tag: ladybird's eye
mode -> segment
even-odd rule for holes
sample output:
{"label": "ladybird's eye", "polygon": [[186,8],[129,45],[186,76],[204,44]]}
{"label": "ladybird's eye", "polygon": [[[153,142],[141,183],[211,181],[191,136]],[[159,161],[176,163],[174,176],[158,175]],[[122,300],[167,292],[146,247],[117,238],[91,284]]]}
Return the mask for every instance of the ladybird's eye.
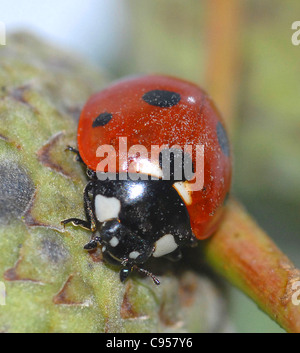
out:
{"label": "ladybird's eye", "polygon": [[179,94],[175,92],[164,90],[153,90],[145,93],[142,98],[145,102],[151,105],[165,108],[167,107],[171,107],[179,103],[179,102],[181,98],[180,94]]}
{"label": "ladybird's eye", "polygon": [[217,135],[219,144],[223,152],[226,156],[229,156],[230,152],[230,150],[228,138],[226,131],[222,124],[219,122],[218,121],[217,128]]}
{"label": "ladybird's eye", "polygon": [[97,116],[97,117],[93,122],[92,127],[94,128],[99,126],[103,126],[107,124],[112,118],[112,114],[107,112],[104,112]]}

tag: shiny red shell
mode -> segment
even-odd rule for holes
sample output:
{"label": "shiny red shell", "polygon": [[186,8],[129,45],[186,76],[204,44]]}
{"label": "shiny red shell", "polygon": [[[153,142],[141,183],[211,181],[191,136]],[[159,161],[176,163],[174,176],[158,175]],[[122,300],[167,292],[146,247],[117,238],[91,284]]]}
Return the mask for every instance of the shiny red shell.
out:
{"label": "shiny red shell", "polygon": [[[230,148],[224,124],[214,104],[208,95],[199,87],[191,83],[175,78],[165,76],[149,75],[120,80],[94,95],[88,100],[81,113],[78,129],[78,146],[81,157],[86,165],[95,172],[102,158],[96,156],[96,151],[100,145],[110,145],[115,148],[117,155],[116,172],[128,171],[128,166],[132,159],[128,161],[128,165],[119,166],[119,137],[126,137],[128,149],[134,145],[143,145],[151,152],[151,145],[183,146],[188,145],[204,145],[204,187],[200,190],[190,192],[190,202],[185,201],[190,217],[193,232],[198,239],[204,239],[211,235],[216,229],[221,219],[224,201],[230,189],[231,177],[231,163]],[[168,100],[151,104],[144,99],[148,92],[165,91],[174,93],[175,100],[168,104]],[[193,154],[192,158],[194,163],[195,158]]]}

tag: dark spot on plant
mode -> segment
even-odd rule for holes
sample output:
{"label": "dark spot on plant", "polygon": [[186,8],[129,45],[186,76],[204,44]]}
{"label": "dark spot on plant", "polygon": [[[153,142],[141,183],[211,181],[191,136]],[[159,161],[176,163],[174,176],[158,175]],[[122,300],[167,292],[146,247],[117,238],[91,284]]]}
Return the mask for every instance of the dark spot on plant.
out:
{"label": "dark spot on plant", "polygon": [[35,189],[32,181],[23,167],[22,167],[17,163],[13,161],[2,161],[0,164],[0,181],[1,179],[0,188],[0,223],[8,223],[11,219],[15,218],[19,218],[23,215],[27,208],[34,194]]}
{"label": "dark spot on plant", "polygon": [[55,264],[62,263],[67,259],[68,253],[67,251],[62,244],[55,239],[48,238],[44,238],[41,243],[42,249],[42,253],[47,256],[48,259]]}

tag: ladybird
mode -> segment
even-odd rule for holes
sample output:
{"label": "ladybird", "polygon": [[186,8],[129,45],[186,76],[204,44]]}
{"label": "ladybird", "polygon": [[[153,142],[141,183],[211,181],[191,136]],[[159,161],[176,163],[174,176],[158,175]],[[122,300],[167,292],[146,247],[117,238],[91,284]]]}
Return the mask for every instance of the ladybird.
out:
{"label": "ladybird", "polygon": [[149,276],[159,285],[159,279],[142,267],[150,257],[166,257],[172,260],[180,260],[182,247],[195,245],[198,239],[205,239],[215,232],[221,220],[224,209],[223,205],[230,189],[231,177],[231,154],[229,141],[222,118],[211,99],[201,88],[189,82],[168,76],[154,75],[146,75],[119,80],[92,96],[85,105],[79,119],[77,139],[78,149],[67,147],[77,154],[77,160],[81,161],[86,169],[89,180],[84,191],[84,204],[86,220],[71,218],[62,221],[63,226],[68,223],[88,229],[92,232],[91,240],[83,247],[88,250],[100,247],[105,261],[121,267],[119,279],[123,282],[134,269]]}

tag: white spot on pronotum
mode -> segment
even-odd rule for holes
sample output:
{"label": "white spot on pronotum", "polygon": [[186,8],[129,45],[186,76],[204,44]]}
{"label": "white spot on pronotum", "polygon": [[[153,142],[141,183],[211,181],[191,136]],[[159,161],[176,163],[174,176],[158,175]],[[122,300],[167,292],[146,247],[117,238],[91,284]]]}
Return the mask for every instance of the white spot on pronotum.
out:
{"label": "white spot on pronotum", "polygon": [[102,252],[105,252],[106,250],[106,246],[104,246],[106,245],[102,246]]}
{"label": "white spot on pronotum", "polygon": [[160,257],[170,253],[174,251],[178,246],[175,241],[174,236],[171,234],[166,234],[158,240],[156,241],[155,246],[155,250],[153,254],[153,257]]}
{"label": "white spot on pronotum", "polygon": [[188,205],[192,204],[192,192],[190,188],[190,184],[187,182],[175,182],[173,186],[176,190],[185,203]]}
{"label": "white spot on pronotum", "polygon": [[141,254],[137,251],[133,251],[129,254],[129,258],[134,259],[135,259]]}
{"label": "white spot on pronotum", "polygon": [[121,204],[119,200],[117,198],[113,197],[106,197],[102,195],[97,195],[95,199],[95,210],[96,216],[99,222],[103,222],[108,220],[110,219],[117,218],[121,208]]}
{"label": "white spot on pronotum", "polygon": [[112,247],[116,247],[119,243],[119,242],[118,238],[114,236],[109,242]]}

